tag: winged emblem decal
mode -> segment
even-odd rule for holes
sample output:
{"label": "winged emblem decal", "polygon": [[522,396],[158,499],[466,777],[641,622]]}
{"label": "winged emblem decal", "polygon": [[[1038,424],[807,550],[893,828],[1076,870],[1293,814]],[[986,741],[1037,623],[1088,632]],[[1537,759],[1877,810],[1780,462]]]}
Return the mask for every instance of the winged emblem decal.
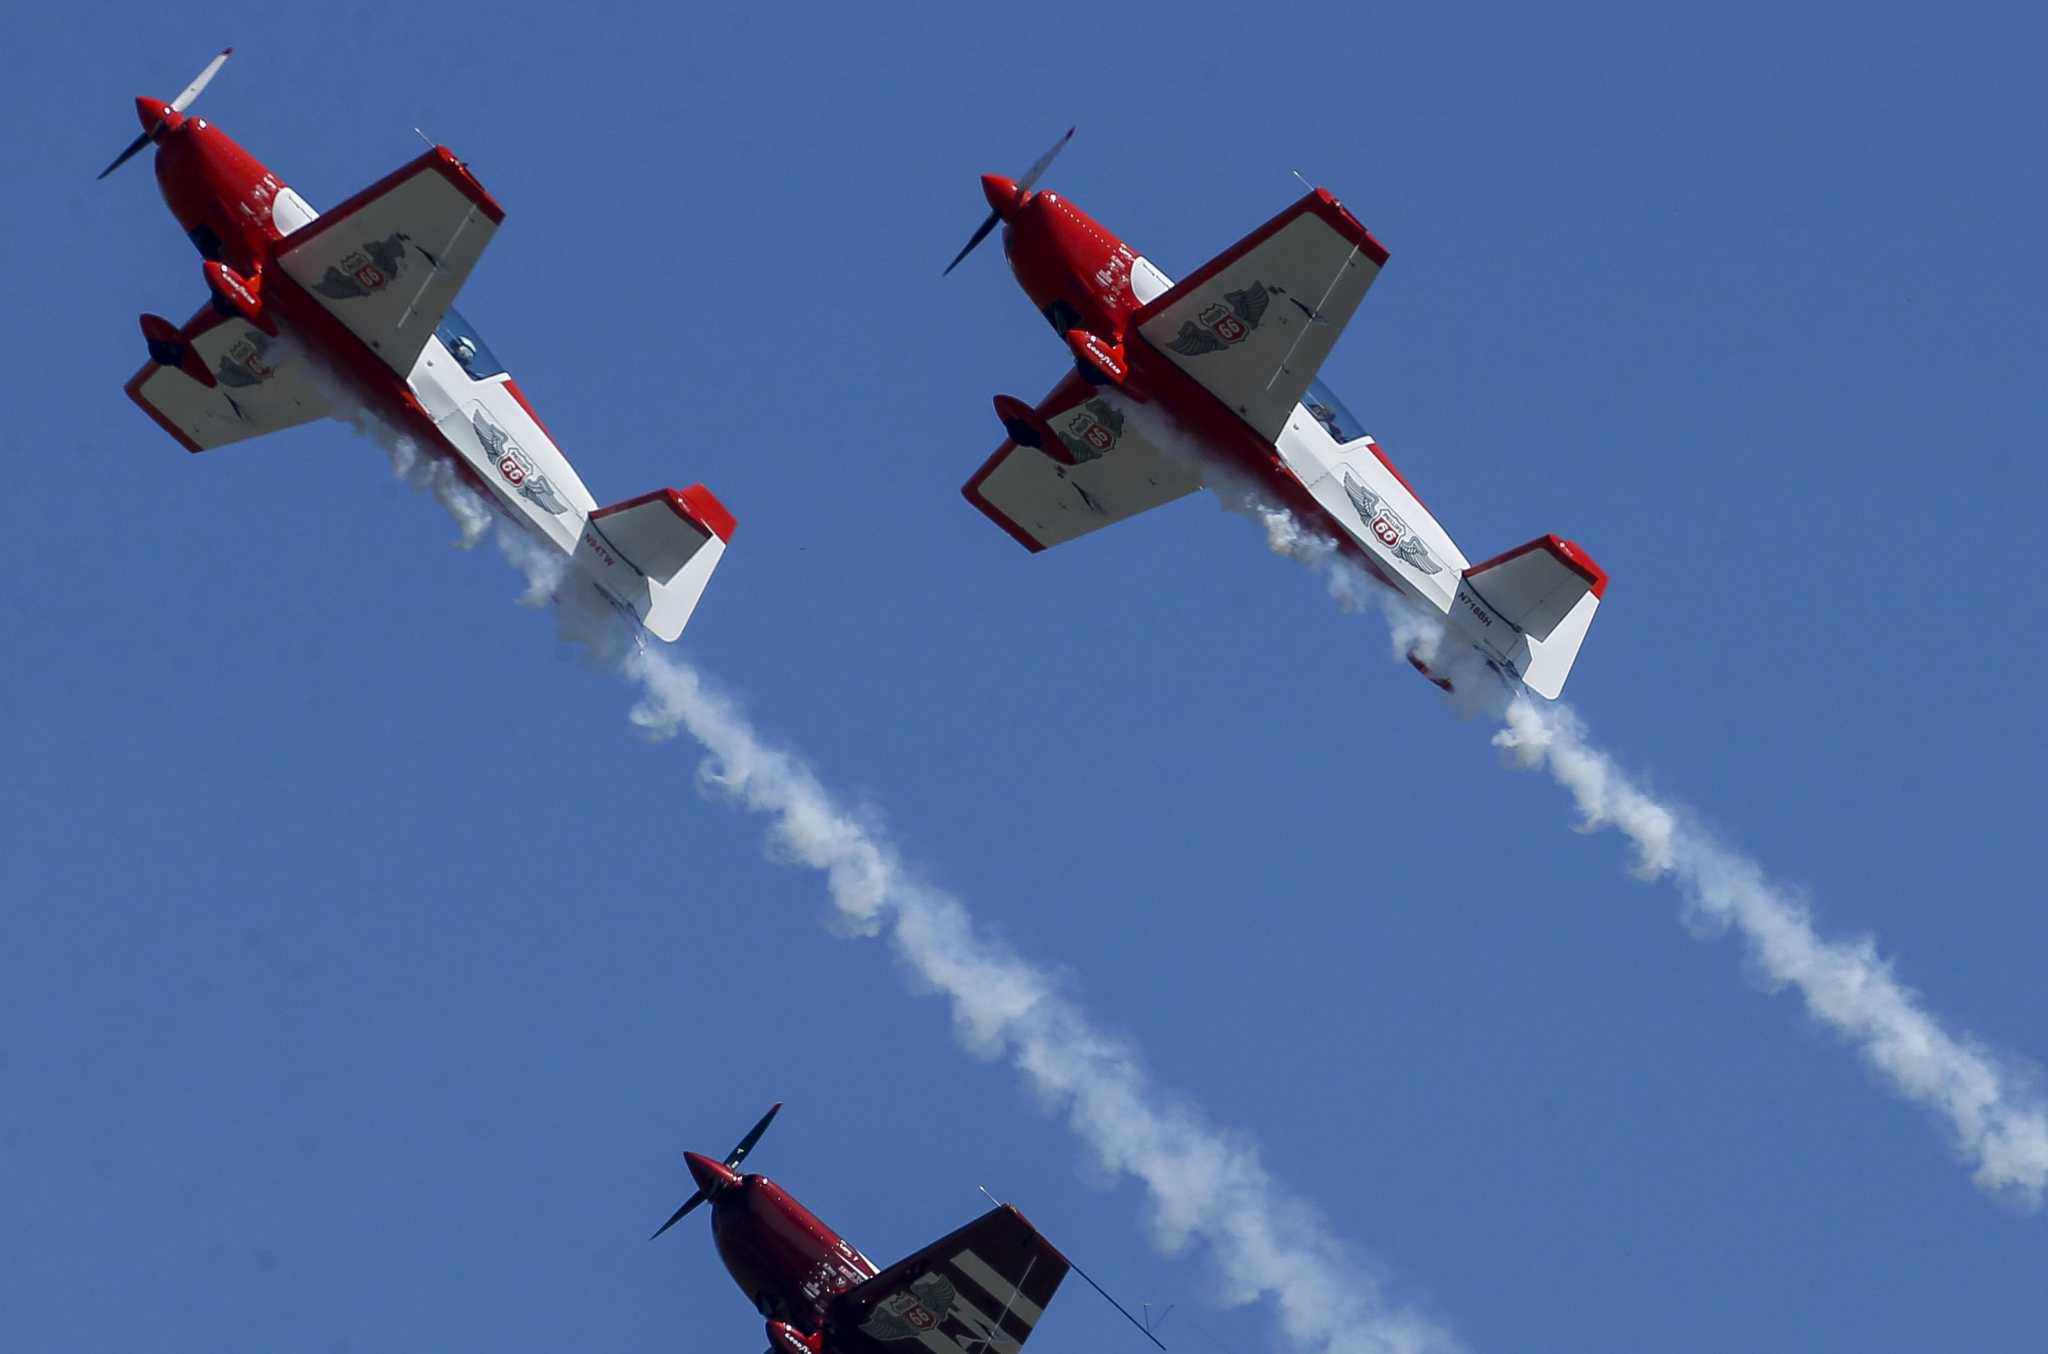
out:
{"label": "winged emblem decal", "polygon": [[[1249,328],[1257,328],[1267,309],[1270,302],[1269,290],[1261,283],[1255,281],[1248,288],[1226,294],[1225,299]],[[1280,288],[1273,288],[1272,292],[1279,292]]]}
{"label": "winged emblem decal", "polygon": [[956,1295],[955,1285],[941,1274],[929,1273],[882,1300],[859,1329],[878,1341],[914,1340],[937,1327],[953,1309]]}
{"label": "winged emblem decal", "polygon": [[1364,485],[1347,469],[1343,476],[1343,487],[1358,514],[1374,537],[1397,556],[1425,575],[1441,573],[1442,566],[1405,521],[1387,503],[1385,499]]}
{"label": "winged emblem decal", "polygon": [[369,241],[344,256],[337,265],[330,265],[312,290],[331,300],[357,299],[369,296],[380,290],[401,274],[409,236],[402,232],[395,232],[385,239]]}
{"label": "winged emblem decal", "polygon": [[559,515],[569,509],[546,476],[540,473],[531,457],[479,408],[472,413],[472,424],[490,459],[503,479],[522,495],[549,513]]}
{"label": "winged emblem decal", "polygon": [[1078,464],[1101,457],[1115,447],[1122,434],[1125,420],[1123,413],[1100,396],[1088,400],[1063,419],[1057,431],[1062,442]]}
{"label": "winged emblem decal", "polygon": [[258,330],[249,329],[229,348],[215,371],[220,382],[232,388],[244,388],[260,384],[274,374],[274,365],[269,359],[270,340]]}
{"label": "winged emblem decal", "polygon": [[1284,289],[1255,281],[1245,288],[1225,293],[1222,301],[1205,305],[1193,320],[1184,321],[1180,331],[1166,346],[1181,355],[1192,357],[1222,351],[1242,341],[1260,325],[1274,295],[1284,294]]}

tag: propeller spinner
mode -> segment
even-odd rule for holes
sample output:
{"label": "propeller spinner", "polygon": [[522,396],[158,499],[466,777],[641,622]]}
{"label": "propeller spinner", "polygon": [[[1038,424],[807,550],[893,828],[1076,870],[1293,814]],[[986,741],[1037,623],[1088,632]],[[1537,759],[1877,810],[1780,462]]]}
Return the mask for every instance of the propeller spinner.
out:
{"label": "propeller spinner", "polygon": [[721,1162],[693,1153],[685,1153],[685,1159],[699,1187],[649,1238],[657,1238],[698,1206],[737,1182],[739,1178],[735,1170],[752,1150],[782,1107],[782,1103],[777,1101],[757,1122]]}
{"label": "propeller spinner", "polygon": [[184,112],[196,99],[232,53],[234,48],[228,47],[215,56],[175,99],[168,106],[145,97],[136,99],[138,115],[144,129],[96,178],[102,180],[148,145],[164,130],[178,125]]}
{"label": "propeller spinner", "polygon": [[942,272],[942,276],[947,275],[991,233],[1010,209],[1019,203],[1072,137],[1076,129],[1071,127],[1060,139],[1031,165],[1020,180],[1012,181],[997,175],[984,175],[982,181],[984,192],[990,201],[992,210],[963,248]]}

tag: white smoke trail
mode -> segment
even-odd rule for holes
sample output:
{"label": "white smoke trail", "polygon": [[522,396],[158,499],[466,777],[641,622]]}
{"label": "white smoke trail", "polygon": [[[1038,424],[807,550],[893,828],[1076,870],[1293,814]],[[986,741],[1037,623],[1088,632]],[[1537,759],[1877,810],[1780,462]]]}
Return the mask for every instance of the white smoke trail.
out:
{"label": "white smoke trail", "polygon": [[330,416],[385,451],[395,477],[415,490],[431,494],[459,527],[458,548],[474,548],[487,534],[495,517],[483,498],[463,482],[455,467],[441,456],[425,454],[410,435],[387,425],[366,405],[354,387],[327,366],[318,354],[288,337],[272,341],[273,362],[302,361],[311,379],[328,401]]}
{"label": "white smoke trail", "polygon": [[390,457],[394,474],[411,487],[431,494],[457,524],[460,532],[457,544],[464,549],[473,548],[482,540],[492,524],[493,514],[483,499],[463,482],[452,464],[438,456],[423,455],[408,436],[396,435],[382,442]]}
{"label": "white smoke trail", "polygon": [[1572,795],[1584,829],[1616,828],[1634,845],[1640,877],[1670,877],[1688,903],[1690,916],[1711,933],[1732,927],[1743,936],[1753,962],[1773,988],[1796,987],[1810,1015],[1852,1043],[1897,1093],[1944,1115],[1979,1187],[2037,1208],[2048,1185],[2048,1107],[2030,1070],[1995,1053],[1967,1035],[1953,1034],[1895,974],[1870,937],[1834,941],[1818,935],[1807,906],[1767,875],[1759,864],[1722,844],[1692,823],[1689,814],[1646,793],[1589,739],[1574,711],[1517,697],[1507,708],[1505,726],[1492,738],[1519,766],[1544,769]]}
{"label": "white smoke trail", "polygon": [[[663,741],[685,731],[705,749],[699,782],[723,798],[770,819],[769,842],[777,856],[824,874],[840,929],[853,936],[886,938],[921,983],[950,1001],[957,1037],[977,1057],[1006,1057],[1049,1111],[1060,1112],[1103,1169],[1133,1177],[1145,1188],[1153,1241],[1168,1255],[1204,1245],[1221,1281],[1215,1296],[1225,1306],[1271,1298],[1288,1345],[1315,1354],[1456,1354],[1463,1346],[1428,1316],[1390,1301],[1376,1268],[1345,1246],[1314,1207],[1284,1189],[1264,1167],[1254,1144],[1208,1123],[1196,1110],[1157,1088],[1130,1045],[1093,1025],[1047,974],[983,932],[960,901],[915,879],[881,833],[839,803],[798,756],[766,744],[738,708],[677,658],[588,629],[561,607],[564,637],[584,644],[595,661],[618,666],[642,691],[630,718],[648,737]],[[400,478],[434,492],[473,545],[489,523],[488,508],[452,475],[444,482],[423,471],[409,441],[366,417],[347,420],[386,449]],[[500,524],[499,548],[527,580],[524,605],[545,605],[565,579],[566,562],[511,524]]]}
{"label": "white smoke trail", "polygon": [[[1453,700],[1466,714],[1484,712],[1504,721],[1492,741],[1519,767],[1544,769],[1573,796],[1582,831],[1616,827],[1635,847],[1638,878],[1670,877],[1705,935],[1734,927],[1744,938],[1757,968],[1774,990],[1794,986],[1812,1017],[1849,1041],[1898,1094],[1944,1115],[1979,1187],[2036,1208],[2048,1187],[2048,1107],[2032,1069],[1947,1029],[1896,976],[1870,937],[1829,941],[1818,934],[1806,905],[1752,861],[1701,830],[1681,807],[1650,795],[1591,742],[1579,717],[1562,702],[1545,707],[1525,695],[1502,700],[1498,685],[1456,639],[1443,646],[1443,623],[1408,606],[1243,477],[1205,461],[1205,478],[1224,509],[1257,523],[1272,549],[1323,574],[1334,597],[1347,612],[1378,608],[1391,626],[1396,657],[1415,653],[1456,680]],[[1185,433],[1156,419],[1146,435],[1185,454],[1198,454]]]}
{"label": "white smoke trail", "polygon": [[915,879],[887,840],[838,802],[799,758],[764,742],[733,703],[710,690],[696,671],[656,650],[635,653],[624,666],[644,692],[632,720],[654,738],[687,731],[708,753],[699,776],[709,789],[770,820],[769,838],[780,857],[823,873],[841,924],[856,935],[885,937],[920,980],[949,1000],[960,1041],[981,1057],[1006,1057],[1050,1110],[1060,1111],[1103,1168],[1134,1177],[1146,1188],[1153,1238],[1170,1255],[1198,1242],[1206,1247],[1222,1280],[1220,1298],[1231,1305],[1271,1297],[1287,1343],[1303,1350],[1415,1353],[1458,1349],[1455,1339],[1423,1315],[1391,1304],[1378,1277],[1342,1244],[1312,1207],[1286,1192],[1262,1165],[1255,1146],[1217,1128],[1155,1087],[1132,1048],[1093,1025],[1046,973],[982,932],[960,901]]}

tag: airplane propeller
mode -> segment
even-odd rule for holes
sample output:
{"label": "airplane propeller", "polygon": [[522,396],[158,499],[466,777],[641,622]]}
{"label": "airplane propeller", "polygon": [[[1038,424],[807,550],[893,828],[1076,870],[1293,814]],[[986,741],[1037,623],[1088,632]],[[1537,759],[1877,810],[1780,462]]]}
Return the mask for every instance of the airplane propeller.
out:
{"label": "airplane propeller", "polygon": [[[783,1105],[778,1101],[755,1124],[723,1160],[722,1165],[728,1173],[740,1165],[760,1139]],[[657,1238],[710,1197],[701,1186],[651,1235],[650,1240]],[[697,1170],[693,1163],[693,1174]]]}
{"label": "airplane propeller", "polygon": [[234,48],[228,47],[215,56],[172,103],[98,175],[96,181],[105,178],[149,144],[164,127],[168,119],[168,114],[181,113],[192,104],[232,53]]}
{"label": "airplane propeller", "polygon": [[[1015,195],[1020,199],[1035,183],[1072,137],[1076,129],[1071,126],[1066,133],[1046,152],[1034,162],[1015,186]],[[959,253],[943,271],[942,276],[947,275],[992,232],[1003,216],[1001,209],[997,207],[989,214]]]}

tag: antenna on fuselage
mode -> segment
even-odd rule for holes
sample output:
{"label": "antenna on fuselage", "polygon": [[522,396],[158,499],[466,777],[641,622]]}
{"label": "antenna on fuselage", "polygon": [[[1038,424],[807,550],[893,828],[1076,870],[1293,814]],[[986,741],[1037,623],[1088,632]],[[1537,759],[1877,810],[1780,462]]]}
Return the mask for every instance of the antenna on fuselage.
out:
{"label": "antenna on fuselage", "polygon": [[[1068,1255],[1063,1250],[1061,1254],[1072,1271],[1077,1274],[1161,1351],[1168,1348],[1160,1341],[1149,1324],[1141,1321],[1131,1313],[1098,1283]],[[977,1184],[977,1189],[994,1204],[1001,1208],[1002,1203],[983,1186]],[[1149,1303],[1147,1310],[1149,1317]]]}
{"label": "antenna on fuselage", "polygon": [[431,148],[437,147],[437,143],[417,125],[413,129],[416,135],[426,144]]}

